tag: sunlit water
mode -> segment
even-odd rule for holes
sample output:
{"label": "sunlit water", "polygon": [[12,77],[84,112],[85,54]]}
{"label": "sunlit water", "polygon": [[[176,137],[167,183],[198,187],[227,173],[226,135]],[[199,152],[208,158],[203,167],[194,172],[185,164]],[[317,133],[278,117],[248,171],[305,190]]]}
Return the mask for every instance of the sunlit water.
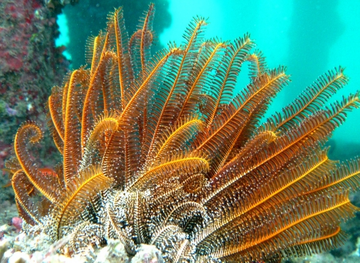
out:
{"label": "sunlit water", "polygon": [[[265,0],[254,0],[250,1],[238,0],[172,0],[169,7],[172,18],[172,24],[160,37],[160,41],[164,43],[171,41],[179,43],[183,42],[182,35],[188,23],[193,17],[198,15],[209,19],[209,24],[206,30],[206,37],[219,37],[225,40],[231,40],[244,35],[248,31],[257,44],[258,48],[264,52],[269,66],[274,67],[281,65],[287,66],[287,73],[291,75],[292,82],[277,98],[270,111],[279,110],[288,103],[307,86],[314,82],[318,76],[340,65],[346,68],[345,73],[350,79],[350,83],[341,91],[336,94],[337,98],[360,89],[360,1],[356,0]],[[360,153],[360,109],[350,113],[347,122],[335,131],[333,138],[336,142],[332,153],[333,157],[349,157]]]}

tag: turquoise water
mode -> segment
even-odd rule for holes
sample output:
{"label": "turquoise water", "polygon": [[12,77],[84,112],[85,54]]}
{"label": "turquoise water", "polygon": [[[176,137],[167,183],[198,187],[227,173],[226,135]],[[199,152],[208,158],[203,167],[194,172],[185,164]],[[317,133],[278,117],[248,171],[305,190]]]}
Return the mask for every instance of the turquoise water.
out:
{"label": "turquoise water", "polygon": [[[360,90],[360,50],[360,0],[254,0],[250,1],[238,0],[171,0],[167,3],[159,1],[157,3],[155,16],[159,19],[164,15],[164,10],[168,9],[171,16],[171,20],[163,32],[158,35],[158,40],[164,47],[170,41],[174,41],[179,45],[183,40],[182,36],[190,21],[196,16],[208,18],[209,23],[206,29],[206,38],[219,37],[224,40],[232,40],[249,33],[256,43],[258,48],[265,54],[269,67],[287,66],[287,73],[291,75],[292,82],[278,96],[269,112],[279,111],[295,97],[306,87],[312,84],[319,76],[336,67],[341,66],[346,68],[345,73],[350,79],[349,84],[335,96],[339,97]],[[360,116],[360,109],[350,113],[345,124],[335,131],[331,141],[330,157],[334,159],[346,159],[360,154],[360,127],[358,123]],[[62,34],[65,38],[63,44],[70,42],[66,37],[66,27]],[[247,83],[243,81],[239,86],[239,89]],[[125,13],[130,12],[124,5]],[[74,7],[68,6],[68,10]]]}
{"label": "turquoise water", "polygon": [[[172,23],[160,36],[160,42],[165,43],[172,41],[181,43],[183,33],[189,21],[197,15],[210,19],[206,32],[206,37],[213,37],[217,36],[225,40],[231,40],[241,36],[248,31],[257,44],[258,48],[264,52],[269,66],[274,68],[281,64],[288,67],[287,73],[291,75],[292,82],[278,97],[271,110],[279,110],[289,102],[307,86],[314,82],[318,76],[340,65],[346,68],[345,73],[350,79],[349,84],[335,96],[352,93],[360,89],[360,1],[356,0],[256,0],[249,1],[238,0],[171,0],[169,6],[169,10],[172,16]],[[347,122],[335,131],[333,138],[336,142],[330,156],[334,158],[347,158],[360,154],[360,109],[349,114]]]}

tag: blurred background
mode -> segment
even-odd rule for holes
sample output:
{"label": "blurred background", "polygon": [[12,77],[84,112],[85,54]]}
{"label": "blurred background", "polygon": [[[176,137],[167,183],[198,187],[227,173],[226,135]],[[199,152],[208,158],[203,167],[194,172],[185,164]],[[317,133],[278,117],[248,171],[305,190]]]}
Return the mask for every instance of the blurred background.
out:
{"label": "blurred background", "polygon": [[[155,0],[156,11],[154,27],[157,36],[154,50],[166,46],[168,42],[174,41],[179,45],[183,40],[182,36],[190,21],[196,16],[208,18],[209,23],[206,30],[206,38],[218,37],[224,40],[234,40],[248,32],[255,41],[258,47],[266,56],[269,67],[287,66],[287,73],[291,75],[292,83],[279,94],[268,115],[279,110],[287,104],[305,88],[310,85],[322,74],[339,66],[346,67],[345,73],[350,79],[349,83],[337,96],[342,96],[360,89],[360,0],[254,0],[250,1],[238,0]],[[134,32],[138,23],[138,18],[147,7],[150,1],[140,1],[112,0],[106,1],[82,0],[74,6],[67,5],[59,19],[61,23],[60,32],[64,32],[58,40],[58,45],[62,45],[62,37],[65,37],[66,55],[72,60],[72,66],[76,68],[85,63],[84,57],[86,40],[89,35],[96,35],[104,26],[106,22],[106,14],[116,6],[124,6],[126,24],[129,32]],[[360,111],[349,113],[348,121],[336,131],[330,142],[330,157],[334,159],[345,159],[360,154],[360,126],[358,122],[360,118]],[[243,77],[238,86],[240,90],[247,83]]]}
{"label": "blurred background", "polygon": [[[341,96],[355,92],[360,89],[360,1],[356,0],[256,0],[249,1],[241,0],[180,0],[173,0],[168,3],[171,16],[171,24],[160,36],[161,43],[175,40],[179,44],[182,40],[181,35],[190,20],[197,15],[209,18],[209,24],[206,32],[208,37],[219,37],[225,40],[232,40],[248,32],[255,41],[266,57],[269,67],[287,66],[287,73],[291,75],[292,82],[279,95],[270,111],[280,110],[305,88],[310,85],[322,74],[340,65],[346,69],[345,73],[350,79],[349,84],[336,96]],[[330,157],[337,159],[349,158],[360,153],[360,109],[350,113],[347,122],[335,131],[331,141]]]}

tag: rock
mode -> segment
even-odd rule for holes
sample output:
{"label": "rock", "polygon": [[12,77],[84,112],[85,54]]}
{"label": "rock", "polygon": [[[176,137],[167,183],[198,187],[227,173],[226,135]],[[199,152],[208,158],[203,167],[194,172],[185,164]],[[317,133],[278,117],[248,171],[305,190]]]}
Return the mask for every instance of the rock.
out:
{"label": "rock", "polygon": [[155,246],[142,244],[138,249],[136,254],[133,258],[129,258],[129,256],[126,252],[124,246],[120,241],[116,240],[110,240],[107,246],[102,248],[96,253],[97,255],[95,263],[145,263],[143,262],[152,263],[162,263],[164,262],[162,258],[161,253]]}
{"label": "rock", "polygon": [[10,243],[5,239],[3,240],[1,240],[0,243],[0,261],[1,263],[1,259],[2,259],[5,252],[10,247]]}
{"label": "rock", "polygon": [[103,248],[97,253],[98,255],[95,261],[95,263],[120,263],[130,262],[130,261],[125,251],[124,245],[119,241],[117,240],[110,240],[107,246]]}
{"label": "rock", "polygon": [[9,258],[14,254],[14,249],[10,248],[12,249],[9,249],[4,252],[2,257],[0,263],[8,263]]}
{"label": "rock", "polygon": [[22,228],[22,219],[19,217],[13,217],[12,220],[12,225],[16,228],[16,232],[20,232]]}
{"label": "rock", "polygon": [[3,238],[5,234],[6,235],[11,235],[14,231],[15,233],[15,229],[14,227],[7,224],[3,224],[5,225],[0,226],[0,238]]}
{"label": "rock", "polygon": [[52,263],[82,263],[86,262],[82,259],[76,258],[77,257],[71,258],[67,257],[63,255],[55,254],[47,256],[39,255],[42,253],[34,253],[33,257],[32,258],[32,262]]}
{"label": "rock", "polygon": [[14,253],[13,253],[9,259],[8,258],[8,263],[29,263],[30,261],[30,256],[27,254],[23,252],[18,251]]}
{"label": "rock", "polygon": [[161,253],[155,246],[142,244],[138,250],[137,254],[132,258],[131,263],[145,263],[143,262],[152,263],[162,263],[164,262],[162,258]]}

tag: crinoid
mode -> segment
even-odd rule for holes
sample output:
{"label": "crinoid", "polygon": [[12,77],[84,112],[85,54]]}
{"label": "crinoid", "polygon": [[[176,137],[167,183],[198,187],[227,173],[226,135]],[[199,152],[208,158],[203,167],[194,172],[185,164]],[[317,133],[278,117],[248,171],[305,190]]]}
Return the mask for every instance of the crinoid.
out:
{"label": "crinoid", "polygon": [[[34,123],[28,122],[21,126],[16,135],[14,144],[17,161],[13,160],[8,166],[14,173],[12,181],[19,212],[28,224],[44,226],[49,236],[55,240],[71,235],[66,251],[71,254],[81,253],[90,246],[97,247],[103,246],[111,239],[120,239],[130,256],[135,254],[138,244],[152,244],[158,248],[167,262],[204,262],[215,260],[226,262],[279,261],[284,257],[316,253],[337,247],[346,238],[339,226],[340,222],[351,217],[358,209],[349,202],[348,193],[359,186],[360,159],[341,163],[329,160],[325,144],[334,129],[343,122],[348,111],[359,106],[358,94],[348,96],[328,107],[324,106],[330,97],[348,81],[341,68],[330,71],[305,90],[294,102],[262,124],[262,117],[274,97],[290,79],[282,67],[268,70],[261,53],[252,51],[254,44],[247,34],[231,43],[218,40],[203,40],[203,31],[207,21],[201,18],[194,19],[186,30],[184,43],[180,46],[171,45],[151,58],[149,52],[153,37],[151,25],[155,8],[151,4],[137,31],[129,38],[126,32],[121,8],[110,15],[106,31],[91,40],[89,56],[90,69],[85,67],[73,71],[66,79],[62,87],[54,87],[48,101],[51,131],[56,145],[63,158],[63,163],[54,170],[38,168],[31,156],[28,146],[41,140],[41,129]],[[244,62],[250,65],[250,82],[238,95],[234,92],[236,81]]]}

